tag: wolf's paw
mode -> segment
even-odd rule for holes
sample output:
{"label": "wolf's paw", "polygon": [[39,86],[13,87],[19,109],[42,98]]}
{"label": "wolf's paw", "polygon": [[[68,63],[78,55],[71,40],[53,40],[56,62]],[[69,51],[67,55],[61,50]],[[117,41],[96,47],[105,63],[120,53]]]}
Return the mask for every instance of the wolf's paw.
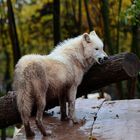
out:
{"label": "wolf's paw", "polygon": [[75,119],[73,119],[72,118],[73,124],[79,124],[79,120],[77,118],[73,118]]}
{"label": "wolf's paw", "polygon": [[35,136],[35,133],[32,131],[28,131],[30,132],[26,133],[26,137],[29,138],[31,138]]}
{"label": "wolf's paw", "polygon": [[67,115],[63,116],[61,116],[61,121],[69,121],[69,119]]}
{"label": "wolf's paw", "polygon": [[72,118],[74,119],[69,119],[69,124],[70,126],[74,126],[75,124],[79,124],[79,120],[78,122],[77,118]]}
{"label": "wolf's paw", "polygon": [[46,135],[44,136],[51,136],[52,135],[52,131],[50,130],[46,130]]}
{"label": "wolf's paw", "polygon": [[45,131],[47,132],[42,133],[43,137],[50,136],[52,135],[52,131],[50,130]]}

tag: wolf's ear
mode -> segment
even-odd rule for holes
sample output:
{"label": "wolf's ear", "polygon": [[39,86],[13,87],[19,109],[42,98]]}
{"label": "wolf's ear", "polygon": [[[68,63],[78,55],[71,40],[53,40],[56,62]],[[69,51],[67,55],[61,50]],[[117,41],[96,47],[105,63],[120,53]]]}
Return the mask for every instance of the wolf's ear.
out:
{"label": "wolf's ear", "polygon": [[84,33],[83,36],[83,40],[88,43],[92,42],[91,41],[90,37],[88,33]]}
{"label": "wolf's ear", "polygon": [[94,30],[90,32],[90,34],[96,36],[97,35],[95,31]]}

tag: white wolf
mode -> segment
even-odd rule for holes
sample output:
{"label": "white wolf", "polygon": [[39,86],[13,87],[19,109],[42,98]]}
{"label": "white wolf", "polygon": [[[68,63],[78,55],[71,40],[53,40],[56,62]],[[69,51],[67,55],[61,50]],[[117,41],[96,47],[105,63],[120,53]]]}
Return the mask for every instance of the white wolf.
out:
{"label": "white wolf", "polygon": [[42,134],[46,136],[47,134],[44,127],[42,123],[42,117],[44,109],[48,101],[52,99],[57,96],[59,98],[61,115],[61,120],[67,119],[66,108],[66,101],[68,101],[68,117],[71,122],[76,123],[77,121],[75,115],[75,101],[77,89],[78,86],[81,82],[84,74],[95,62],[100,63],[107,59],[107,54],[103,50],[103,44],[99,37],[96,34],[93,30],[90,34],[86,33],[74,38],[66,40],[60,44],[48,55],[27,55],[22,57],[17,64],[15,68],[14,78],[13,85],[13,89],[16,93],[17,97],[17,104],[19,112],[20,112],[22,121],[24,125],[27,137],[34,136],[34,132],[30,129],[29,118],[30,117],[33,105],[36,105],[37,108],[36,121],[37,126]]}

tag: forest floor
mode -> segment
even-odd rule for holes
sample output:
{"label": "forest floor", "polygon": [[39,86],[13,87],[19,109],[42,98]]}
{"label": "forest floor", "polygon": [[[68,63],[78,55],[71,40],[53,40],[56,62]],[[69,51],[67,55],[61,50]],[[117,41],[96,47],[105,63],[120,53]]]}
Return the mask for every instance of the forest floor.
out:
{"label": "forest floor", "polygon": [[[51,136],[46,137],[42,137],[42,136],[36,127],[35,123],[34,122],[34,118],[31,119],[32,129],[35,131],[36,135],[32,140],[79,140],[113,140],[139,140],[140,138],[140,132],[139,134],[140,128],[140,99],[130,100],[109,101],[105,101],[104,99],[97,100],[99,99],[83,99],[81,98],[76,100],[76,115],[79,120],[79,124],[70,127],[68,122],[61,122],[60,120],[60,116],[59,107],[56,107],[48,111],[50,115],[45,115],[44,120],[44,124],[46,128],[46,130],[51,130],[52,132]],[[18,134],[14,139],[15,140],[25,140],[25,134],[24,129],[21,129],[21,130]]]}

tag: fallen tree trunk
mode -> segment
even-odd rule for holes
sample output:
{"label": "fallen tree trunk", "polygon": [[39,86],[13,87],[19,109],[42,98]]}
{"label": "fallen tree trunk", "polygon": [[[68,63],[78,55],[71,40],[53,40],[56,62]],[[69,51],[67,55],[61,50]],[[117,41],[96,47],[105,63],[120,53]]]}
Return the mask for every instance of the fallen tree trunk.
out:
{"label": "fallen tree trunk", "polygon": [[[140,62],[138,58],[135,54],[131,53],[121,53],[123,54],[119,54],[112,56],[109,57],[109,61],[108,59],[104,64],[100,65],[97,64],[91,67],[91,68],[85,75],[81,84],[78,89],[77,97],[79,97],[84,94],[100,88],[110,84],[113,83],[120,81],[129,79],[134,78],[136,78],[140,69]],[[0,98],[0,128],[2,128],[21,122],[20,116],[18,112],[16,103],[15,94],[12,92],[7,95]],[[58,100],[57,98],[47,103],[46,109],[48,109],[56,106],[57,104],[58,106]],[[33,109],[33,113],[35,112]]]}
{"label": "fallen tree trunk", "polygon": [[109,60],[104,63],[105,64],[93,66],[88,72],[89,73],[85,74],[84,78],[81,84],[78,89],[78,96],[80,96],[84,94],[85,93],[90,93],[91,91],[99,89],[103,87],[112,83],[115,83],[123,80],[132,79],[137,77],[138,73],[140,70],[140,61],[136,55],[132,53],[121,53],[109,57]]}

